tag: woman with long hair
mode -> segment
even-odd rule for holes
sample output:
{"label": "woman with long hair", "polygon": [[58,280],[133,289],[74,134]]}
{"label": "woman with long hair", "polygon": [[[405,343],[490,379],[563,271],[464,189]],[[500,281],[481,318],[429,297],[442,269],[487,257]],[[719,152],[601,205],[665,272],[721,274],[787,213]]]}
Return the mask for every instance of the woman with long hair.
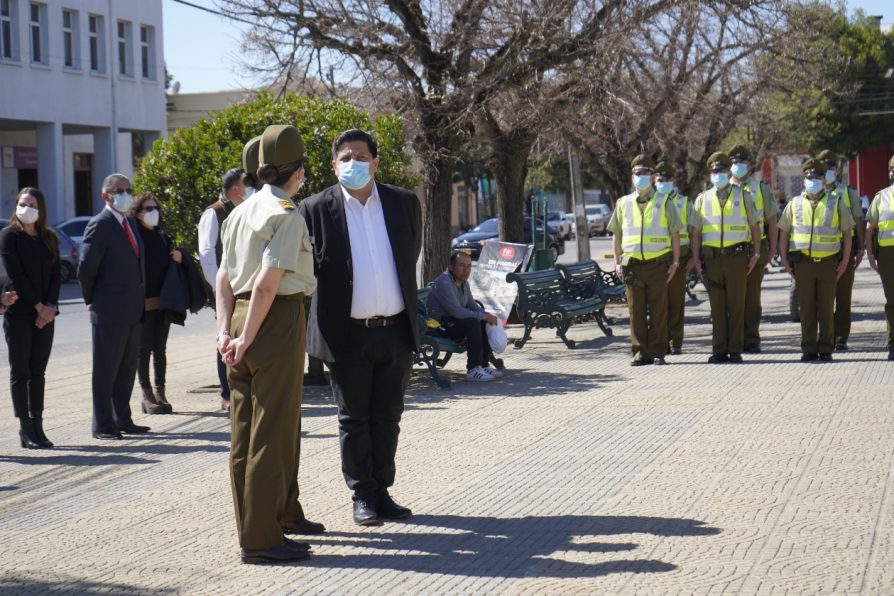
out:
{"label": "woman with long hair", "polygon": [[58,313],[57,306],[61,281],[61,274],[57,236],[47,226],[47,211],[44,196],[37,188],[25,187],[17,194],[16,205],[8,226],[0,232],[0,254],[10,282],[19,299],[5,310],[3,325],[10,365],[10,383],[14,414],[20,421],[19,437],[23,448],[37,449],[54,447],[43,431],[45,375],[54,337],[54,319]]}
{"label": "woman with long hair", "polygon": [[[161,205],[152,195],[145,194],[136,197],[129,214],[140,223],[139,231],[144,249],[146,290],[137,373],[143,395],[142,411],[149,414],[170,414],[173,408],[166,398],[165,390],[166,368],[166,346],[171,322],[159,308],[161,290],[171,260],[179,264],[182,259],[179,251],[173,250],[170,237],[161,231],[163,223]],[[154,394],[149,372],[150,356],[153,361],[155,388]]]}

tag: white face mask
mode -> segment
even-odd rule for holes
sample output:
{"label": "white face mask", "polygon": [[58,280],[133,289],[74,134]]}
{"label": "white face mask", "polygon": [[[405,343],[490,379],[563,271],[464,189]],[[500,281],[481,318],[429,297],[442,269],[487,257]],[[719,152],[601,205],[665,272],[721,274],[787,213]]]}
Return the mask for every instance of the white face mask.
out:
{"label": "white face mask", "polygon": [[128,193],[123,193],[119,194],[113,194],[113,202],[112,207],[121,213],[126,213],[132,205],[133,201],[133,197]]}
{"label": "white face mask", "polygon": [[38,209],[24,205],[18,205],[16,208],[16,215],[21,223],[28,225],[36,223],[39,217],[39,213]]}
{"label": "white face mask", "polygon": [[255,189],[252,187],[246,187],[245,190],[244,196],[244,200],[248,199],[255,193]]}
{"label": "white face mask", "polygon": [[152,211],[142,213],[142,221],[148,226],[153,228],[157,226],[159,222],[160,216],[159,212],[156,210]]}

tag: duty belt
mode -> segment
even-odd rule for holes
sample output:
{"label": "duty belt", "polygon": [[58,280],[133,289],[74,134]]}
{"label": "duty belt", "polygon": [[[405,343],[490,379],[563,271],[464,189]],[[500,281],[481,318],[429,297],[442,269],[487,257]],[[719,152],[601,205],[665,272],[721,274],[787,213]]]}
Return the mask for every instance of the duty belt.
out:
{"label": "duty belt", "polygon": [[804,259],[817,263],[828,261],[835,259],[836,260],[840,258],[840,253],[836,253],[825,257],[818,257],[820,258],[811,257],[802,251],[800,251]]}
{"label": "duty belt", "polygon": [[635,257],[631,256],[630,259],[630,264],[645,264],[652,263],[657,261],[666,260],[669,262],[672,260],[672,253],[669,252],[656,257],[649,259],[639,259]]}
{"label": "duty belt", "polygon": [[745,242],[727,247],[712,247],[714,252],[714,256],[732,256],[748,252],[751,247],[750,243]]}
{"label": "duty belt", "polygon": [[390,316],[378,316],[360,319],[354,318],[349,319],[352,326],[357,326],[369,328],[377,328],[390,326],[399,323],[404,317],[404,310],[403,312]]}
{"label": "duty belt", "polygon": [[[274,300],[301,301],[305,300],[304,299],[304,293],[294,293],[296,294],[282,295],[276,295]],[[252,292],[245,292],[243,293],[237,294],[234,296],[235,300],[249,301],[252,296]]]}

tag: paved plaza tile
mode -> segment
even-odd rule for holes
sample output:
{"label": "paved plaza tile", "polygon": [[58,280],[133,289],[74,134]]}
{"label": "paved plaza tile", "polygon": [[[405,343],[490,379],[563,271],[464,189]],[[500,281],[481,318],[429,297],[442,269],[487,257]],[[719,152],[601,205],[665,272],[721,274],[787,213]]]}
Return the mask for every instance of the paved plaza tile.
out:
{"label": "paved plaza tile", "polygon": [[[335,407],[325,388],[307,388],[303,406],[301,493],[307,515],[326,524],[328,533],[312,539],[312,559],[283,566],[247,566],[239,562],[228,473],[229,424],[209,386],[215,382],[212,316],[206,311],[173,331],[169,345],[167,390],[174,416],[135,416],[136,423],[152,425],[153,435],[119,442],[97,442],[90,437],[90,329],[81,304],[64,305],[48,375],[46,425],[56,450],[21,450],[5,382],[0,397],[0,593],[220,594],[653,593],[894,593],[894,364],[886,360],[882,293],[877,276],[864,266],[857,275],[851,349],[830,363],[799,363],[799,327],[787,318],[788,276],[775,270],[765,277],[763,350],[740,365],[708,365],[710,325],[704,288],[688,305],[684,355],[668,357],[669,366],[630,367],[626,307],[610,307],[615,336],[606,338],[593,322],[571,328],[579,348],[568,351],[551,330],[539,330],[523,349],[506,351],[507,377],[482,385],[463,381],[464,357],[455,357],[446,368],[454,389],[439,390],[421,367],[414,372],[402,426],[394,497],[417,514],[408,521],[369,528],[352,524],[349,495],[340,473]],[[0,376],[9,374],[4,355]]]}

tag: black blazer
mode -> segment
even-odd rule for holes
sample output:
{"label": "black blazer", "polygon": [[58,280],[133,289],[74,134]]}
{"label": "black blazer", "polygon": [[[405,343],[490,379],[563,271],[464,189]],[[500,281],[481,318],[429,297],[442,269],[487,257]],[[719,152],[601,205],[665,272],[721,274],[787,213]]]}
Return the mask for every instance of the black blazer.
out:
{"label": "black blazer", "polygon": [[[350,242],[341,185],[335,185],[301,202],[299,212],[305,218],[314,250],[314,266],[318,284],[312,300],[308,324],[307,353],[326,362],[337,361],[349,338],[353,275]],[[421,211],[418,199],[413,192],[385,184],[377,185],[402,295],[404,299],[411,338],[411,345],[418,347],[416,307],[416,265],[422,246]]]}
{"label": "black blazer", "polygon": [[125,232],[109,209],[105,208],[91,220],[85,229],[77,274],[82,290],[85,303],[91,307],[91,322],[96,325],[133,325],[140,322],[144,308],[145,286],[144,248],[137,229],[137,223],[131,218],[126,218],[139,249],[139,258],[135,255]]}
{"label": "black blazer", "polygon": [[7,310],[7,316],[36,318],[38,312],[33,308],[37,303],[50,304],[58,304],[61,280],[61,267],[58,252],[54,256],[40,238],[31,238],[25,231],[5,227],[0,234],[0,256],[8,278],[5,283],[11,283],[13,288],[18,294],[18,301]]}

